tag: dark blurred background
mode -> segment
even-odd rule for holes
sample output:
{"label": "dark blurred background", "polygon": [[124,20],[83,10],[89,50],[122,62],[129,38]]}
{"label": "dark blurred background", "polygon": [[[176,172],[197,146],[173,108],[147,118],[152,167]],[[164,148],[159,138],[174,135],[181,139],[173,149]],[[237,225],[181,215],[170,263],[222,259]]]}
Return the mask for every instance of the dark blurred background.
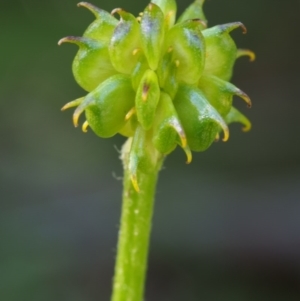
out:
{"label": "dark blurred background", "polygon": [[[206,0],[205,9],[210,25],[241,21],[248,27],[248,34],[243,36],[239,30],[232,33],[239,47],[254,49],[258,59],[250,64],[247,58],[238,59],[233,82],[252,97],[253,107],[250,111],[240,99],[233,101],[252,120],[253,128],[248,134],[241,133],[240,125],[231,125],[231,139],[226,143],[215,143],[206,153],[194,153],[193,164],[186,166],[184,153],[178,150],[168,157],[159,180],[151,245],[146,301],[197,301],[300,300],[300,144],[298,140],[300,127],[299,24],[300,0]],[[76,84],[71,73],[71,63],[77,50],[74,45],[57,46],[57,40],[68,35],[80,35],[93,20],[93,15],[83,8],[76,8],[77,0],[54,1],[24,0],[0,1],[0,53],[1,121],[0,228],[0,301],[84,301],[109,300],[116,248],[121,202],[121,181],[122,171],[118,152],[125,138],[100,139],[90,132],[85,134],[72,126],[71,117],[72,111],[60,112],[62,105],[85,94]],[[137,14],[145,7],[148,1],[95,0],[94,4],[109,11],[120,6]],[[179,14],[190,1],[178,1]]]}

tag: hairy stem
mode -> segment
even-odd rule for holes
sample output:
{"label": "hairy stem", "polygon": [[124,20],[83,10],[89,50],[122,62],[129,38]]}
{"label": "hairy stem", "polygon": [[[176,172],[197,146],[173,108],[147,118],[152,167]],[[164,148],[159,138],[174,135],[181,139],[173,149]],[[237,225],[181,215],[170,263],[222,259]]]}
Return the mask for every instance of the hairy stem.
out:
{"label": "hairy stem", "polygon": [[139,173],[138,178],[140,193],[133,188],[128,167],[128,148],[125,143],[122,152],[122,157],[124,169],[123,196],[121,223],[119,235],[118,248],[114,279],[112,301],[142,301],[143,297],[147,266],[147,262],[152,216],[154,204],[154,197],[157,179],[162,162],[162,157],[158,156],[157,162],[153,172],[145,174]]}

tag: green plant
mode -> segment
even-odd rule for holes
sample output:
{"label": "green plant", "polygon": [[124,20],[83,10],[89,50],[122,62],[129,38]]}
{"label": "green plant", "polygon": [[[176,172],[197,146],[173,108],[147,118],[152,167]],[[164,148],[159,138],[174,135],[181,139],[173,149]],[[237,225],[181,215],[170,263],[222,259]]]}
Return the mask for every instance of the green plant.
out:
{"label": "green plant", "polygon": [[242,91],[229,82],[236,59],[241,56],[248,55],[252,61],[255,55],[249,50],[238,50],[230,35],[231,30],[241,28],[245,34],[246,29],[242,23],[236,22],[207,28],[207,21],[202,9],[204,0],[195,0],[176,21],[176,0],[153,0],[137,18],[123,9],[116,9],[110,14],[86,2],[80,2],[78,6],[86,7],[97,17],[80,38],[71,36],[59,40],[59,44],[66,42],[77,44],[80,48],[73,62],[73,71],[76,81],[88,94],[65,105],[62,109],[77,107],[73,115],[73,122],[76,127],[80,116],[85,111],[86,120],[83,124],[83,132],[89,127],[99,136],[105,138],[111,137],[118,133],[128,138],[122,149],[122,158],[124,170],[124,178],[123,205],[112,301],[141,301],[143,295],[149,239],[156,181],[158,173],[165,157],[179,145],[186,154],[188,164],[192,159],[192,151],[205,151],[219,136],[220,131],[224,132],[223,142],[229,139],[228,123],[237,122],[242,123],[244,132],[250,130],[251,124],[245,116],[232,106],[232,99],[234,95],[241,97],[251,107],[250,98]]}

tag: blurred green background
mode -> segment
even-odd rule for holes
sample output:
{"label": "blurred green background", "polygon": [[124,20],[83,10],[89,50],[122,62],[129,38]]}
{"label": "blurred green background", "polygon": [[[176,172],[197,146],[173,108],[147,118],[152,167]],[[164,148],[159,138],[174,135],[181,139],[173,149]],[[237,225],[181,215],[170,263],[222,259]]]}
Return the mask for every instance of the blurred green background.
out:
{"label": "blurred green background", "polygon": [[[246,134],[242,133],[239,125],[232,125],[230,141],[216,143],[205,153],[195,153],[192,164],[187,166],[183,152],[178,150],[167,158],[159,180],[152,237],[146,301],[249,300],[300,300],[300,150],[299,135],[300,89],[299,28],[300,2],[296,0],[207,0],[204,9],[211,25],[241,21],[248,27],[248,34],[243,36],[239,30],[232,33],[239,47],[254,49],[258,60],[250,64],[247,58],[238,59],[233,82],[252,98],[253,108],[249,111],[241,100],[236,99],[235,103],[253,122],[253,130]],[[121,202],[121,180],[122,172],[118,151],[125,139],[121,137],[105,140],[73,128],[71,120],[72,111],[61,113],[60,109],[65,103],[86,94],[76,85],[71,72],[71,63],[77,50],[74,45],[57,46],[57,40],[68,35],[81,35],[94,18],[85,8],[76,8],[77,1],[2,0],[0,10],[0,53],[1,121],[0,242],[0,301],[84,301],[109,300],[114,263]],[[148,1],[95,0],[94,4],[109,11],[117,6],[136,13],[143,10]],[[178,4],[181,13],[189,1],[180,0]]]}

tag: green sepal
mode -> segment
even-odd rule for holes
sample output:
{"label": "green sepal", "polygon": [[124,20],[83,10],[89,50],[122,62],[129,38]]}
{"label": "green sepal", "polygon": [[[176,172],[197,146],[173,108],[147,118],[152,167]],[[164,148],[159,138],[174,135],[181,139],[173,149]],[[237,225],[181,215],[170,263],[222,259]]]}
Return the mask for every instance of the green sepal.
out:
{"label": "green sepal", "polygon": [[132,183],[136,191],[139,192],[138,178],[141,173],[146,174],[151,174],[156,167],[157,157],[160,155],[155,148],[152,143],[152,131],[145,131],[141,126],[137,126],[136,130],[132,139],[131,144],[129,155],[129,159],[128,166]]}
{"label": "green sepal", "polygon": [[187,139],[185,133],[178,116],[172,101],[171,97],[166,93],[162,92],[159,103],[157,109],[156,115],[153,127],[153,144],[158,151],[163,154],[169,154],[175,149],[178,144],[183,148],[186,153],[187,157],[187,162],[190,163],[192,158],[191,152],[187,144]]}
{"label": "green sepal", "polygon": [[149,173],[155,167],[153,163],[152,156],[153,152],[152,151],[153,146],[151,142],[151,132],[145,130],[139,125],[136,129],[133,139],[130,151],[130,159],[129,164],[132,174],[138,173],[137,171],[145,173]]}
{"label": "green sepal", "polygon": [[170,29],[166,37],[165,46],[165,50],[168,51],[172,50],[173,61],[175,62],[178,68],[177,73],[177,79],[185,83],[189,84],[193,84],[197,83],[202,73],[204,67],[205,59],[205,46],[204,39],[201,33],[199,25],[200,24],[199,20],[188,20],[184,22],[177,24]]}
{"label": "green sepal", "polygon": [[125,75],[119,75],[119,74],[111,77],[102,83],[94,90],[88,94],[74,112],[73,119],[75,126],[77,126],[79,117],[84,110],[89,125],[96,134],[101,137],[106,138],[114,136],[117,133],[124,127],[126,122],[125,117],[128,112],[134,105],[134,91],[131,85],[130,77]]}
{"label": "green sepal", "polygon": [[225,117],[229,112],[231,108],[233,96],[238,96],[245,100],[249,107],[251,105],[251,101],[249,97],[241,90],[232,84],[226,81],[222,80],[217,77],[213,76],[205,76],[203,75],[200,80],[198,86],[205,95],[208,100],[213,107],[217,110],[222,117]]}
{"label": "green sepal", "polygon": [[187,142],[191,149],[195,151],[204,151],[211,145],[221,128],[224,130],[224,141],[228,140],[229,136],[229,131],[225,122],[219,114],[210,104],[203,93],[199,89],[186,85],[179,86],[179,88],[174,101],[174,105],[184,129],[187,137]]}
{"label": "green sepal", "polygon": [[142,48],[148,61],[149,65],[152,70],[157,70],[158,63],[161,57],[161,49],[163,44],[164,36],[164,15],[160,8],[156,4],[150,3],[145,9],[141,18],[140,27],[142,46]]}
{"label": "green sepal", "polygon": [[168,76],[167,77],[163,87],[163,90],[169,94],[172,99],[174,98],[177,92],[179,84],[177,78],[177,67],[174,63],[170,68],[170,71]]}
{"label": "green sepal", "polygon": [[96,88],[99,84],[108,78],[116,73],[116,72],[111,63],[107,47],[105,43],[88,38],[80,37],[69,36],[62,39],[57,43],[61,44],[67,42],[75,44],[80,47],[73,61],[72,68],[75,79],[80,86],[85,90],[89,92]]}
{"label": "green sepal", "polygon": [[148,62],[144,54],[140,51],[136,54],[138,57],[138,59],[136,64],[132,72],[131,76],[133,89],[136,91],[137,90],[139,85],[142,78],[145,73],[149,68]]}
{"label": "green sepal", "polygon": [[109,13],[87,2],[81,2],[77,4],[77,6],[86,8],[92,12],[96,18],[96,20],[90,24],[88,28],[84,32],[83,36],[101,41],[106,42],[108,43],[118,22],[119,21],[115,18]]}
{"label": "green sepal", "polygon": [[172,27],[175,23],[177,9],[177,5],[175,0],[152,0],[151,2],[155,4],[160,7],[160,8],[164,14],[165,22],[165,26],[166,30],[167,30]]}
{"label": "green sepal", "polygon": [[202,31],[205,40],[207,56],[205,62],[204,73],[216,76],[226,81],[229,81],[232,75],[233,67],[237,57],[237,48],[235,43],[231,37],[230,32],[236,28],[241,27],[245,34],[246,29],[242,23],[239,22],[229,23],[230,24],[218,25],[213,27]]}
{"label": "green sepal", "polygon": [[175,62],[173,60],[172,48],[170,48],[164,55],[161,60],[158,67],[157,72],[160,87],[171,96],[172,100],[177,92],[178,86],[177,73],[178,69]]}
{"label": "green sepal", "polygon": [[[178,140],[178,132],[175,130],[179,127],[181,128],[181,132],[185,133],[184,132],[179,120],[175,109],[171,99],[169,95],[163,92],[162,91],[160,98],[159,105],[158,105],[153,128],[153,143],[157,150],[164,154],[167,154],[171,152],[176,148]],[[178,125],[176,128],[176,124]]]}
{"label": "green sepal", "polygon": [[225,118],[226,123],[229,124],[236,122],[241,123],[244,127],[241,129],[245,132],[246,132],[250,130],[252,126],[251,123],[248,118],[235,108],[233,107],[232,106],[230,111]]}
{"label": "green sepal", "polygon": [[205,1],[206,0],[197,0],[190,4],[179,18],[177,22],[178,23],[180,23],[190,19],[199,19],[203,21],[205,23],[200,25],[202,30],[206,28],[207,20],[204,14],[203,9],[203,5]]}
{"label": "green sepal", "polygon": [[156,74],[152,69],[148,69],[144,74],[141,80],[138,88],[136,93],[135,104],[136,108],[137,118],[143,128],[147,130],[151,128],[155,115],[156,109],[160,96],[160,88],[158,83],[158,79]]}
{"label": "green sepal", "polygon": [[140,48],[140,33],[139,24],[135,17],[131,14],[121,9],[116,9],[114,12],[119,14],[122,17],[119,23],[116,27],[112,36],[111,41],[109,47],[109,51],[111,62],[114,67],[118,72],[126,74],[130,74],[135,65],[138,57],[134,54],[134,50]]}

